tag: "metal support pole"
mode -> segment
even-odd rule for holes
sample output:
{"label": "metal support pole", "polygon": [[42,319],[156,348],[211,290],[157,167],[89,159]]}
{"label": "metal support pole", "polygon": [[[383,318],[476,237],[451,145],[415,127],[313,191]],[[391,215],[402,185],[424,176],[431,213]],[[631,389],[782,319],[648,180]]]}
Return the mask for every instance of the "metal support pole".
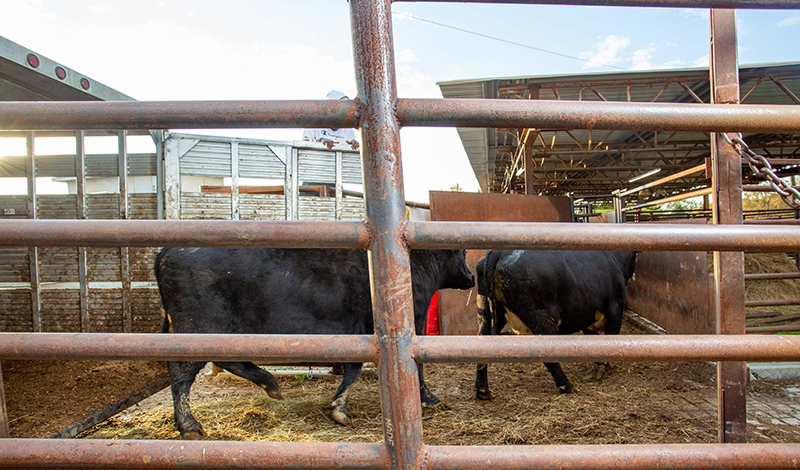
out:
{"label": "metal support pole", "polygon": [[[739,104],[738,66],[735,10],[721,10],[713,9],[711,14],[711,101],[716,104]],[[744,295],[744,252],[714,252],[714,267],[717,325],[717,334],[745,334]],[[712,134],[713,181],[714,195],[713,215],[715,224],[741,225],[743,221],[741,177],[741,156],[717,134]],[[735,443],[746,442],[746,371],[744,362],[719,362],[717,368],[719,415],[719,440],[723,443]]]}
{"label": "metal support pole", "polygon": [[[86,196],[85,147],[85,131],[78,131],[76,134],[76,189],[77,219],[84,220],[87,214]],[[89,305],[89,295],[87,274],[88,274],[87,247],[78,247],[78,265],[79,285],[80,307],[80,332],[90,332]]]}
{"label": "metal support pole", "polygon": [[[127,333],[132,332],[131,291],[130,258],[130,252],[129,247],[124,246],[120,248],[120,271],[122,287],[122,299],[121,299],[123,326],[123,331]],[[118,167],[119,179],[119,206],[120,210],[119,217],[122,221],[128,219],[128,207],[127,156],[127,131],[119,131],[118,138],[118,151],[119,163]]]}
{"label": "metal support pole", "polygon": [[[35,332],[42,332],[41,305],[41,291],[39,279],[38,247],[33,246],[29,248],[29,264],[31,284],[31,300],[32,330]],[[37,219],[36,175],[36,167],[34,151],[34,143],[35,133],[29,132],[26,137],[26,144],[27,154],[26,165],[28,202],[28,211],[30,219]]]}
{"label": "metal support pole", "polygon": [[411,347],[415,337],[409,252],[403,236],[405,213],[399,132],[400,126],[394,111],[397,100],[391,21],[391,0],[351,0],[351,23],[358,93],[362,108],[361,125],[363,149],[362,158],[367,218],[374,230],[375,238],[369,253],[370,274],[376,334],[380,342],[379,374],[385,446],[392,469],[419,469],[423,443],[418,368],[411,354]]}
{"label": "metal support pole", "polygon": [[335,154],[335,220],[342,220],[343,212],[342,174],[343,158],[343,152],[337,151]]}
{"label": "metal support pole", "polygon": [[240,215],[239,212],[239,151],[238,153],[239,146],[239,142],[231,142],[231,220],[239,220]]}

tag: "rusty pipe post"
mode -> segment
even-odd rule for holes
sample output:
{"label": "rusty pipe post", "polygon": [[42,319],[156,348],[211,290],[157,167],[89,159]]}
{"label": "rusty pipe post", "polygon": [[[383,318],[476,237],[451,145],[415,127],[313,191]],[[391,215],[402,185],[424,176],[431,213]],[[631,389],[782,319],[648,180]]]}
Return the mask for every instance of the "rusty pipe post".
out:
{"label": "rusty pipe post", "polygon": [[370,273],[375,331],[381,344],[379,366],[381,401],[385,442],[392,469],[417,469],[422,445],[422,428],[418,368],[411,355],[411,345],[415,336],[409,254],[404,235],[405,214],[400,144],[400,126],[395,114],[397,95],[391,19],[391,0],[351,0],[351,23],[358,95],[363,107],[361,115],[363,177],[367,218],[374,230],[374,242],[369,252]]}
{"label": "rusty pipe post", "polygon": [[[739,85],[735,10],[723,10],[713,9],[711,13],[711,65],[710,69],[711,97],[712,103],[723,105],[739,105]],[[745,334],[744,263],[744,253],[714,251],[714,264],[716,328],[718,334]],[[713,168],[712,183],[714,197],[713,220],[715,225],[743,225],[741,158],[734,148],[725,142],[720,134],[712,134],[711,143]],[[746,368],[744,362],[717,362],[719,441],[723,443],[746,442]]]}

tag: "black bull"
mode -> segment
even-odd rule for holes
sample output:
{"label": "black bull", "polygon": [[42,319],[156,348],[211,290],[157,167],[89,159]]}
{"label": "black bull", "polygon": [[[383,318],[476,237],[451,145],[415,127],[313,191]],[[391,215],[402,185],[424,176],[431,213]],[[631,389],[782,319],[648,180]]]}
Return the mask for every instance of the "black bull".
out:
{"label": "black bull", "polygon": [[[332,249],[301,249],[165,248],[156,257],[155,271],[165,313],[163,331],[179,333],[279,334],[373,334],[373,320],[367,254],[364,250]],[[419,250],[410,254],[416,334],[424,334],[428,306],[434,293],[441,288],[468,289],[474,286],[474,278],[467,268],[464,250]],[[205,434],[200,423],[192,415],[189,404],[189,392],[197,374],[207,362],[187,362],[169,361],[169,367],[176,425],[183,438],[198,438]],[[258,385],[272,398],[283,398],[273,375],[250,362],[216,362],[217,365]],[[347,405],[351,386],[360,374],[362,363],[343,364],[343,380],[334,397],[332,417],[339,423],[349,424]],[[434,404],[439,401],[428,389],[423,380],[423,367],[419,364],[420,398],[424,404]]]}
{"label": "black bull", "polygon": [[[507,321],[516,333],[542,335],[570,334],[581,331],[585,334],[596,334],[602,329],[605,334],[619,334],[623,312],[627,305],[626,284],[633,274],[636,262],[636,252],[589,251],[491,250],[477,263],[479,335],[500,334]],[[476,390],[478,399],[487,399],[491,396],[488,385],[488,364],[477,364]],[[558,363],[545,363],[557,386],[563,393],[570,393],[573,387]]]}

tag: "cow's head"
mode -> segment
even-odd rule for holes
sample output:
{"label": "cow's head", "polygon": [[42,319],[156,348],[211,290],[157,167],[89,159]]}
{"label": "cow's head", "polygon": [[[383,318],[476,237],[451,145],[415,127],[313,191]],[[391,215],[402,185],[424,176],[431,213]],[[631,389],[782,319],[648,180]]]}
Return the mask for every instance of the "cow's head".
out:
{"label": "cow's head", "polygon": [[445,253],[444,259],[442,264],[445,269],[444,284],[441,288],[462,289],[469,289],[475,286],[475,280],[473,275],[468,268],[466,262],[466,250],[441,250]]}

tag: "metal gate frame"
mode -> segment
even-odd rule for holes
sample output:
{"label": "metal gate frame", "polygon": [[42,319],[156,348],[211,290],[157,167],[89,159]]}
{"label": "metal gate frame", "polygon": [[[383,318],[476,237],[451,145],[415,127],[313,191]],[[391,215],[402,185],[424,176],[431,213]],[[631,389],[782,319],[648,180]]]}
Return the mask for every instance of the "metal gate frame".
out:
{"label": "metal gate frame", "polygon": [[[424,469],[621,468],[795,468],[800,466],[800,444],[727,444],[744,441],[744,360],[796,360],[800,355],[800,336],[744,337],[742,251],[798,251],[800,232],[797,227],[742,225],[740,164],[737,156],[714,134],[715,226],[639,226],[622,224],[409,222],[405,220],[399,136],[400,126],[429,126],[621,129],[718,132],[790,132],[800,129],[800,107],[796,106],[475,100],[397,99],[391,24],[391,0],[350,0],[358,99],[351,101],[144,102],[13,102],[0,104],[0,127],[11,129],[140,129],[222,127],[361,127],[367,220],[362,222],[244,221],[1,221],[0,246],[241,246],[362,248],[369,250],[375,329],[374,336],[325,336],[0,333],[0,359],[220,360],[378,362],[385,442],[374,444],[169,441],[2,439],[0,443],[0,466],[88,466],[142,468],[360,468]],[[715,251],[719,334],[657,337],[418,337],[414,334],[408,249],[464,248]],[[428,446],[423,442],[416,362],[570,361],[719,360],[720,444],[565,446]],[[734,10],[712,10],[712,74],[716,103],[737,103],[738,91]],[[713,8],[800,8],[800,0],[507,0],[503,3],[550,3]],[[3,405],[1,431],[8,437],[7,419]]]}

